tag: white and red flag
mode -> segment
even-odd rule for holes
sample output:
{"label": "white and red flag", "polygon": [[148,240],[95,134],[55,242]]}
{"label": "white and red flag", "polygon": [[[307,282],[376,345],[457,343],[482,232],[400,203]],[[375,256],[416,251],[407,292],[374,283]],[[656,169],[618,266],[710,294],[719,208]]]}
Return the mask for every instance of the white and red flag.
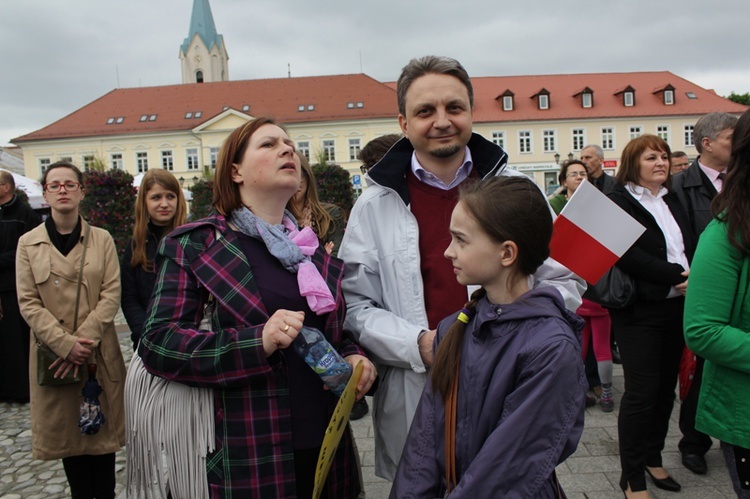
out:
{"label": "white and red flag", "polygon": [[550,256],[590,283],[595,283],[609,270],[640,236],[646,229],[589,182],[584,180],[578,187],[554,222],[553,236],[550,245]]}

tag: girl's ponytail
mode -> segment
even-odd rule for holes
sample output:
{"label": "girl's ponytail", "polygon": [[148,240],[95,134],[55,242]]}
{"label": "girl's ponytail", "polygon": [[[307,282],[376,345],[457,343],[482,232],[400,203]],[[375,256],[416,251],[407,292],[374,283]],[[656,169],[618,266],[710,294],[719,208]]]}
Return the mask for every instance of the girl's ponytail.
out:
{"label": "girl's ponytail", "polygon": [[485,288],[479,288],[472,295],[470,300],[459,314],[456,320],[451,326],[438,346],[430,375],[433,391],[442,395],[444,401],[446,399],[457,374],[460,360],[462,339],[467,325],[475,314],[477,304],[486,294]]}

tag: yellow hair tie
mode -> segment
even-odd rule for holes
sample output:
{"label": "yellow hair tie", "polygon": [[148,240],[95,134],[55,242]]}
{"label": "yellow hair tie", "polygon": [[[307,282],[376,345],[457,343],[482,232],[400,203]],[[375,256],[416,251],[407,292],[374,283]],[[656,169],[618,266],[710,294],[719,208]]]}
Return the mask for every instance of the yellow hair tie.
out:
{"label": "yellow hair tie", "polygon": [[462,311],[458,315],[457,320],[465,324],[468,324],[470,319],[468,315]]}

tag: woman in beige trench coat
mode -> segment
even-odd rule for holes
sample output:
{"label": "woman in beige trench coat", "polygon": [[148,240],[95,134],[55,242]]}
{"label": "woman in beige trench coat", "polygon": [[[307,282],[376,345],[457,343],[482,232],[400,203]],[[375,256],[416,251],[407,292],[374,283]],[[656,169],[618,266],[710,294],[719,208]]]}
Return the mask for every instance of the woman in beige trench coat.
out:
{"label": "woman in beige trench coat", "polygon": [[[112,238],[105,230],[88,225],[78,214],[79,205],[84,196],[81,171],[71,163],[59,162],[49,166],[42,179],[45,199],[51,208],[51,216],[46,222],[20,238],[17,253],[17,286],[20,311],[32,330],[30,363],[32,450],[34,459],[48,460],[62,458],[73,498],[114,498],[115,474],[115,453],[124,445],[124,409],[123,394],[125,367],[114,325],[114,318],[120,306],[120,280],[118,259]],[[36,338],[60,357],[55,367],[56,375],[65,375],[68,371],[83,370],[85,381],[87,364],[97,363],[97,379],[104,391],[99,397],[106,422],[96,435],[82,435],[77,426],[84,382],[59,386],[39,386],[36,372]],[[85,236],[88,235],[78,314],[78,328],[72,335],[78,278]]]}

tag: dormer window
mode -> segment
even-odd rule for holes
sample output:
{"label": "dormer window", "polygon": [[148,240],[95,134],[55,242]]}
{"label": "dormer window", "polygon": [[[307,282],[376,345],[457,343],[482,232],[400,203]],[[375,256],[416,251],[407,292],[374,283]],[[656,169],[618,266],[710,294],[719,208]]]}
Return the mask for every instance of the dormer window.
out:
{"label": "dormer window", "polygon": [[653,91],[654,96],[661,93],[662,100],[664,105],[675,105],[675,89],[671,84],[667,84],[666,86],[660,87]]}
{"label": "dormer window", "polygon": [[538,96],[538,106],[540,110],[544,110],[549,109],[549,96],[544,94]]}
{"label": "dormer window", "polygon": [[635,90],[632,86],[628,85],[628,86],[617,92],[613,95],[618,95],[622,94],[623,104],[626,107],[633,107],[635,104]]}
{"label": "dormer window", "polygon": [[503,110],[506,111],[512,111],[513,109],[513,96],[503,96]]}
{"label": "dormer window", "polygon": [[581,108],[593,108],[593,90],[588,87],[586,87],[572,95],[576,97],[580,96],[581,102]]}
{"label": "dormer window", "polygon": [[543,88],[541,90],[532,96],[532,98],[537,100],[538,109],[542,110],[546,110],[550,108],[550,95],[549,91]]}

